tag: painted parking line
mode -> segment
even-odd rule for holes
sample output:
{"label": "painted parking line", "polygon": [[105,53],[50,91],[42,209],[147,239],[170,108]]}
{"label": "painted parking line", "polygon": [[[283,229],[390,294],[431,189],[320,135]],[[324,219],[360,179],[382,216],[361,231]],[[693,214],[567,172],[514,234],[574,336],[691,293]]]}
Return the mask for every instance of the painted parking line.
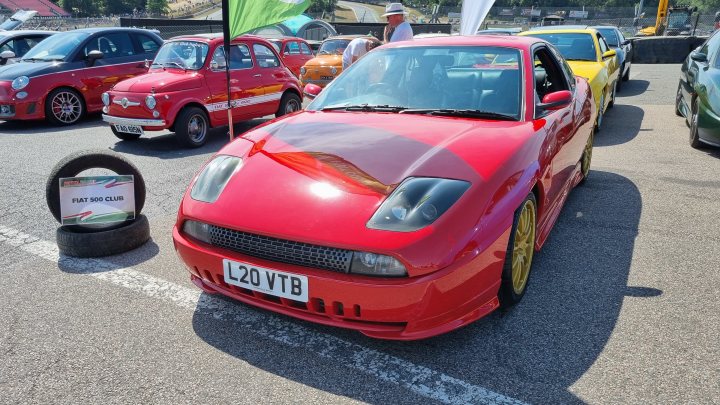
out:
{"label": "painted parking line", "polygon": [[197,311],[217,319],[232,321],[245,330],[286,345],[311,351],[319,356],[337,363],[346,365],[380,380],[406,388],[416,394],[448,404],[525,404],[523,402],[469,383],[434,370],[333,336],[318,333],[299,324],[279,318],[270,313],[258,313],[202,293],[198,289],[185,287],[127,267],[122,267],[102,259],[80,259],[60,255],[55,244],[7,227],[0,226],[0,242],[80,273],[145,295],[152,298],[173,303],[179,307]]}

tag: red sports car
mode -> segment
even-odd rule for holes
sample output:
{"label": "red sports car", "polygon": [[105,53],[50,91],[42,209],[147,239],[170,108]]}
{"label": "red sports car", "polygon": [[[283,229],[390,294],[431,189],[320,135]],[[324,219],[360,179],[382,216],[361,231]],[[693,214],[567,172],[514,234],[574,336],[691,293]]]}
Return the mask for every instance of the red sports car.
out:
{"label": "red sports car", "polygon": [[[461,327],[502,306],[517,304],[526,292],[534,252],[542,247],[572,188],[588,178],[596,110],[587,81],[576,77],[553,46],[537,38],[481,36],[431,38],[387,45],[368,53],[317,96],[306,109],[254,129],[219,151],[196,175],[182,201],[173,234],[175,247],[190,272],[192,281],[206,292],[222,294],[259,307],[314,322],[353,329],[372,337],[405,340],[426,338]],[[305,91],[312,95],[320,89],[309,84]]]}

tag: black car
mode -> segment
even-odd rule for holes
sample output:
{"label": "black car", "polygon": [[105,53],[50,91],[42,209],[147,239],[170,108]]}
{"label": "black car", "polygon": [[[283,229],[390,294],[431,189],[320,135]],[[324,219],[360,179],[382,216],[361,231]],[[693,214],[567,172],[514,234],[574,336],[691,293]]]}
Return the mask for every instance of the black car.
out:
{"label": "black car", "polygon": [[623,79],[618,81],[617,86],[617,91],[620,91],[622,83],[628,81],[630,77],[631,64],[633,48],[632,42],[624,37],[624,36],[619,29],[613,26],[595,26],[596,27],[592,27],[601,33],[610,47],[616,51],[620,68],[620,77]]}

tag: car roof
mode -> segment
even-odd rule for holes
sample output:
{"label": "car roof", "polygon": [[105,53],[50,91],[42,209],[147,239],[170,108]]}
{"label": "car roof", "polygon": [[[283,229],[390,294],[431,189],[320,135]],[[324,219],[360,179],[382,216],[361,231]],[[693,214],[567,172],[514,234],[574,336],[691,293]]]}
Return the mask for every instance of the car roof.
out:
{"label": "car roof", "polygon": [[52,35],[58,32],[53,31],[32,30],[14,30],[10,31],[0,31],[0,36],[5,37],[14,37],[28,35]]}
{"label": "car roof", "polygon": [[507,47],[521,49],[529,48],[532,44],[543,41],[541,39],[530,37],[524,37],[500,35],[485,35],[463,36],[449,36],[414,39],[411,41],[396,42],[384,45],[383,48],[405,47],[424,46],[488,46]]}
{"label": "car roof", "polygon": [[84,28],[67,31],[62,32],[64,33],[69,32],[85,32],[93,34],[99,32],[115,32],[119,31],[128,32],[138,32],[145,33],[149,32],[157,35],[157,31],[148,29],[129,27],[93,27],[91,28]]}
{"label": "car roof", "polygon": [[571,33],[581,33],[594,34],[598,32],[595,29],[587,26],[582,26],[585,28],[566,28],[569,26],[559,26],[562,28],[539,27],[545,29],[535,29],[523,32],[517,35],[528,35],[546,33],[550,34]]}
{"label": "car roof", "polygon": [[582,30],[587,29],[592,27],[586,25],[550,25],[546,26],[539,26],[533,27],[529,29],[530,31],[549,30]]}
{"label": "car roof", "polygon": [[[172,41],[192,40],[205,42],[209,43],[223,40],[223,33],[202,33],[200,34],[191,34],[176,36],[167,40]],[[245,34],[234,38],[231,42],[247,39],[254,39],[258,40],[267,41],[268,39],[261,36],[253,35],[249,34]]]}
{"label": "car roof", "polygon": [[376,38],[372,36],[364,34],[360,34],[358,35],[338,35],[327,38],[325,40],[346,39],[353,40],[351,39],[360,38]]}

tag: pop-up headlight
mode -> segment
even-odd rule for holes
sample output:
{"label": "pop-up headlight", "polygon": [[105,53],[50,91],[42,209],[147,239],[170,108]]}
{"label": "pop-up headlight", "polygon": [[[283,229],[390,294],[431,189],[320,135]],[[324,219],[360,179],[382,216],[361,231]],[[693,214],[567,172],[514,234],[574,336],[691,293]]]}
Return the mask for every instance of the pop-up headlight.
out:
{"label": "pop-up headlight", "polygon": [[416,231],[431,224],[452,206],[470,186],[469,182],[457,180],[438,178],[408,178],[396,188],[394,192],[385,200],[367,224],[368,228],[404,232]]}
{"label": "pop-up headlight", "polygon": [[220,195],[230,179],[242,166],[242,158],[224,155],[219,155],[214,158],[203,170],[198,177],[191,191],[190,195],[192,199],[208,203],[214,203]]}

